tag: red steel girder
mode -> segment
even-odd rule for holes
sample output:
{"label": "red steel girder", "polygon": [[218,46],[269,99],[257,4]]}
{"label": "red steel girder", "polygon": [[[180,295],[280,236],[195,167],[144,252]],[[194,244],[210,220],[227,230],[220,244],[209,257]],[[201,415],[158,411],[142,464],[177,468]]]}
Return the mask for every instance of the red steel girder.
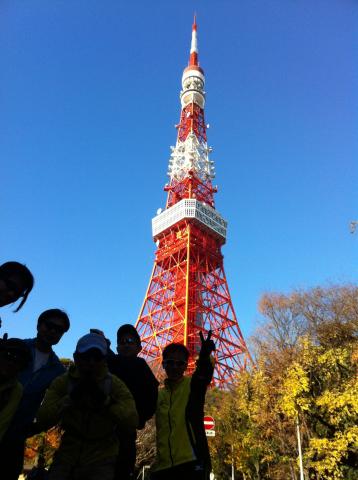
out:
{"label": "red steel girder", "polygon": [[204,110],[200,106],[195,103],[189,103],[181,112],[180,122],[178,126],[178,140],[184,142],[189,134],[193,131],[201,144],[207,141],[205,120],[204,114]]}
{"label": "red steel girder", "polygon": [[200,179],[192,172],[188,172],[187,176],[180,180],[172,179],[169,185],[164,186],[164,190],[168,191],[168,195],[166,209],[183,199],[193,198],[205,203],[213,207],[214,207],[214,193],[218,190],[212,184],[210,179],[204,181]]}
{"label": "red steel girder", "polygon": [[199,331],[207,332],[211,328],[217,348],[214,384],[221,388],[232,382],[236,374],[246,367],[250,360],[250,356],[238,324],[232,303],[223,266],[223,259],[220,249],[220,241],[202,230],[190,220],[173,227],[160,238],[154,267],[142,308],[136,325],[142,340],[142,355],[149,363],[158,375],[160,374],[161,354],[166,345],[174,341],[185,344],[189,350],[190,354],[188,373],[192,373],[199,348]]}

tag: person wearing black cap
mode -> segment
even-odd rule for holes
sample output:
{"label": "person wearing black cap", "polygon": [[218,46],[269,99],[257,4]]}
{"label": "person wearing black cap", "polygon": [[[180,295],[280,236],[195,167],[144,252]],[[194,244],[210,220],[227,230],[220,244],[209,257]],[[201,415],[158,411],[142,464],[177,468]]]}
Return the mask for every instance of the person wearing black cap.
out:
{"label": "person wearing black cap", "polygon": [[79,339],[74,356],[75,364],[63,375],[57,378],[52,384],[46,394],[36,418],[35,428],[39,431],[44,431],[59,423],[64,431],[60,446],[56,453],[49,472],[48,480],[98,480],[113,480],[116,458],[120,447],[117,434],[117,429],[130,435],[136,429],[138,422],[138,417],[133,398],[125,384],[117,378],[108,372],[106,361],[108,352],[107,342],[103,336],[95,333],[90,333]]}
{"label": "person wearing black cap", "polygon": [[[124,324],[117,330],[117,349],[118,355],[109,355],[108,362],[109,370],[126,384],[134,398],[139,417],[139,422],[138,429],[143,429],[146,422],[153,416],[155,412],[158,394],[158,382],[147,363],[143,358],[137,357],[141,350],[141,339],[135,327],[130,324]],[[127,435],[120,439],[121,448],[117,462],[116,473],[116,478],[122,480],[129,480],[134,478],[134,472],[136,457],[136,432],[134,432],[132,437]]]}
{"label": "person wearing black cap", "polygon": [[24,341],[16,338],[12,338],[4,340],[0,340],[0,442],[3,437],[21,400],[23,390],[22,385],[17,381],[17,376],[27,365],[31,360],[31,353]]}

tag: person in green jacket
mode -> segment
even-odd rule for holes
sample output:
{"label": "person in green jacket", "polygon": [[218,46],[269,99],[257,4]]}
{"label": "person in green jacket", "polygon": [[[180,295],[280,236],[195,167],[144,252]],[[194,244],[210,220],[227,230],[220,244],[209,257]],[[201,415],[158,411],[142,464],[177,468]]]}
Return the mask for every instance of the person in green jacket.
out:
{"label": "person in green jacket", "polygon": [[152,480],[205,480],[209,479],[211,465],[209,452],[203,424],[205,397],[207,388],[211,381],[213,373],[213,362],[210,354],[216,349],[212,339],[210,330],[205,340],[200,331],[201,348],[195,371],[192,376],[184,376],[188,362],[189,352],[185,346],[177,343],[173,343],[166,346],[163,352],[163,367],[166,373],[164,388],[159,390],[156,414],[157,444],[157,453],[151,476]]}
{"label": "person in green jacket", "polygon": [[3,437],[16,411],[22,397],[23,387],[17,379],[19,372],[25,368],[32,359],[30,350],[24,341],[16,338],[0,339],[0,442]]}
{"label": "person in green jacket", "polygon": [[133,397],[123,382],[109,373],[106,365],[107,343],[103,336],[90,332],[79,340],[74,355],[75,364],[68,372],[54,380],[46,394],[36,418],[35,429],[39,431],[46,430],[59,423],[64,431],[59,449],[56,453],[49,471],[48,480],[113,480],[116,459],[120,447],[118,440],[117,430],[134,433],[138,423],[138,418]]}

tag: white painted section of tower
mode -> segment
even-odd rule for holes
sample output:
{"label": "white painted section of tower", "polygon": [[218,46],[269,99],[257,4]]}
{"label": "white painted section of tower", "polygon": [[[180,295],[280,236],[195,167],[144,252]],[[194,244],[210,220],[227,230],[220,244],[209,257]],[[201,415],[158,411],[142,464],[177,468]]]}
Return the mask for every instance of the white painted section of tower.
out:
{"label": "white painted section of tower", "polygon": [[[197,77],[201,79],[204,86],[205,80],[205,78],[203,73],[198,70],[194,68],[187,67],[183,73],[182,80],[182,84],[186,78],[191,77]],[[184,86],[183,87],[184,89]]]}
{"label": "white painted section of tower", "polygon": [[189,103],[194,103],[198,104],[203,110],[205,106],[205,90],[204,92],[205,79],[204,75],[198,70],[189,68],[188,70],[184,71],[182,78],[182,90],[180,93],[181,105],[183,109]]}
{"label": "white painted section of tower", "polygon": [[201,94],[199,92],[193,91],[186,91],[185,94],[181,95],[181,101],[182,109],[183,109],[189,104],[194,103],[198,105],[201,109],[204,109],[205,103],[205,97]]}
{"label": "white painted section of tower", "polygon": [[159,235],[167,230],[178,222],[183,219],[193,219],[205,226],[208,230],[224,239],[226,238],[227,227],[227,223],[220,214],[215,209],[208,205],[195,199],[184,199],[165,210],[152,219],[152,234],[155,241]]}
{"label": "white painted section of tower", "polygon": [[172,147],[172,153],[169,162],[168,174],[171,180],[175,179],[175,180],[179,181],[183,179],[187,176],[189,171],[192,171],[199,178],[203,181],[212,180],[215,176],[214,162],[209,159],[209,153],[213,150],[205,143],[200,143],[195,134],[191,131],[184,142],[177,141],[176,147]]}
{"label": "white painted section of tower", "polygon": [[198,47],[197,38],[197,34],[196,29],[193,28],[192,33],[191,46],[190,53],[194,53],[194,52],[198,53]]}

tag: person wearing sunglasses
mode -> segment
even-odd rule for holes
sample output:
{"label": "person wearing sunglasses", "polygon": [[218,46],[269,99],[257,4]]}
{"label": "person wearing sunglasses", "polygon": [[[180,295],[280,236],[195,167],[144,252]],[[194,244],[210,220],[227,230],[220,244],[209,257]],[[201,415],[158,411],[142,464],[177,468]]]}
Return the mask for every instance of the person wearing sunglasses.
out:
{"label": "person wearing sunglasses", "polygon": [[163,351],[162,365],[166,374],[164,385],[159,391],[156,413],[157,452],[152,474],[152,480],[177,480],[181,479],[190,480],[209,480],[211,465],[209,452],[203,422],[206,390],[211,381],[213,373],[213,362],[210,354],[215,350],[215,345],[211,338],[212,334],[210,330],[206,339],[200,331],[201,347],[195,371],[192,376],[184,376],[189,361],[189,351],[183,344],[173,343],[167,345]]}
{"label": "person wearing sunglasses", "polygon": [[22,397],[23,387],[17,379],[18,374],[25,368],[31,360],[31,353],[29,348],[24,341],[16,338],[9,338],[5,340],[0,340],[0,442],[3,437],[9,425]]}
{"label": "person wearing sunglasses", "polygon": [[70,324],[68,315],[62,310],[55,308],[41,312],[37,322],[37,334],[35,338],[23,340],[29,348],[31,353],[31,360],[25,369],[19,374],[18,378],[23,387],[23,395],[17,410],[8,429],[0,445],[0,454],[1,480],[17,480],[22,471],[24,458],[24,449],[26,438],[32,434],[32,423],[39,408],[48,387],[54,379],[65,372],[64,367],[53,350],[53,346],[59,343],[64,333],[69,330]]}
{"label": "person wearing sunglasses", "polygon": [[[110,354],[108,358],[108,362],[109,370],[126,384],[134,398],[139,418],[138,429],[143,429],[146,423],[154,414],[156,407],[158,392],[158,382],[147,363],[143,358],[137,357],[141,350],[141,339],[135,327],[130,324],[124,324],[117,330],[117,349],[118,355]],[[127,480],[134,479],[134,473],[136,458],[136,431],[134,431],[132,436],[127,435],[119,438],[121,447],[117,461],[115,479],[120,480]]]}
{"label": "person wearing sunglasses", "polygon": [[69,368],[68,372],[56,379],[52,384],[47,392],[37,415],[35,424],[38,431],[43,431],[59,423],[64,431],[60,446],[56,453],[49,471],[48,480],[112,480],[119,448],[117,430],[129,435],[135,431],[138,421],[134,400],[128,389],[122,381],[109,373],[106,362],[108,351],[107,341],[102,334],[90,333],[79,339],[74,356],[74,365]]}

